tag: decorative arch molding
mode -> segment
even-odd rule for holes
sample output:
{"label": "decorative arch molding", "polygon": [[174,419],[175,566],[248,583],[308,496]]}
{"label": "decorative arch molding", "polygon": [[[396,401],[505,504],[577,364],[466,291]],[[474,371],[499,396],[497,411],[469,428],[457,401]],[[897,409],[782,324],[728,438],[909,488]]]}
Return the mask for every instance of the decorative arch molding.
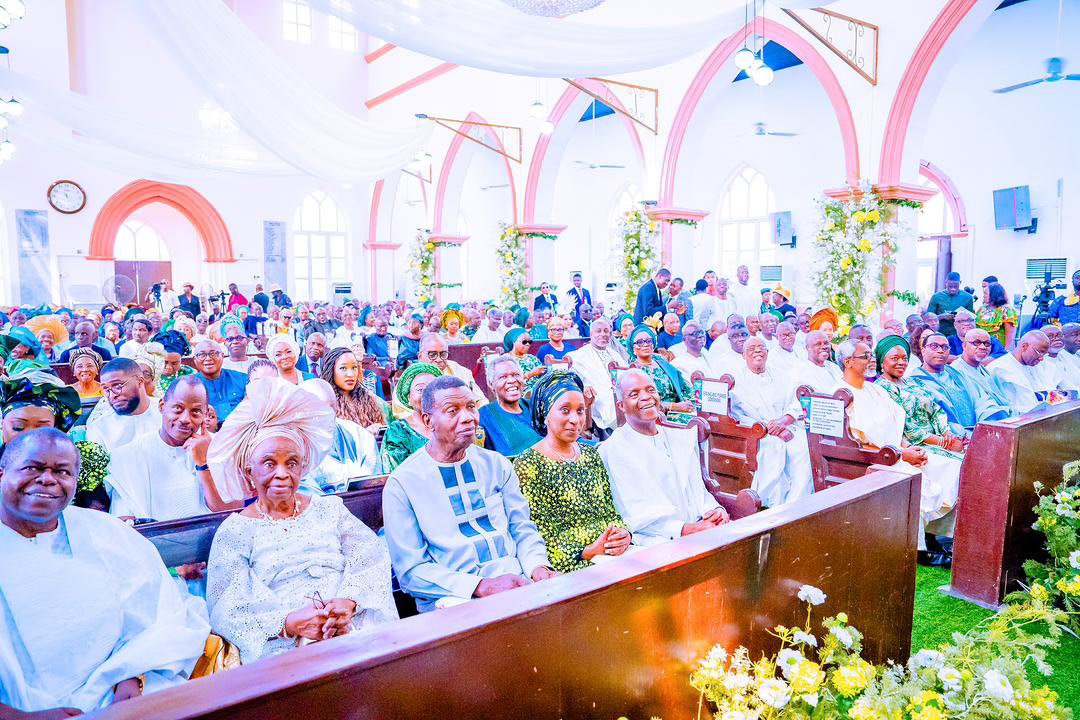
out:
{"label": "decorative arch molding", "polygon": [[937,94],[963,43],[955,41],[958,36],[970,37],[995,9],[1000,0],[948,0],[913,52],[895,93],[883,135],[878,186],[900,186],[905,166],[906,143],[913,126],[924,126],[930,110],[929,96]]}
{"label": "decorative arch molding", "polygon": [[949,176],[945,174],[942,170],[928,161],[924,160],[920,164],[920,175],[932,181],[936,186],[940,188],[953,216],[953,229],[952,236],[956,238],[965,237],[969,234],[966,216],[966,210],[961,196],[957,188]]}
{"label": "decorative arch molding", "polygon": [[[432,235],[438,235],[457,230],[453,217],[444,223],[446,210],[447,194],[456,182],[453,192],[460,193],[460,186],[464,179],[469,163],[462,165],[457,161],[467,138],[462,133],[469,133],[478,126],[488,135],[488,140],[501,150],[505,149],[497,134],[490,129],[474,123],[488,123],[485,119],[475,112],[470,112],[452,139],[440,171],[434,204]],[[504,153],[502,157],[509,183],[511,196],[512,224],[517,225],[517,197],[515,181],[509,158]],[[476,146],[475,153],[484,150],[480,146]]]}
{"label": "decorative arch molding", "polygon": [[135,181],[123,187],[108,199],[96,217],[91,234],[88,260],[115,261],[114,247],[117,233],[125,220],[140,208],[153,203],[159,202],[174,208],[191,222],[202,240],[208,262],[235,262],[231,238],[223,219],[211,203],[192,187],[144,180]]}
{"label": "decorative arch molding", "polygon": [[[561,159],[562,153],[580,114],[576,110],[583,111],[593,101],[592,97],[570,84],[559,98],[547,119],[556,127],[553,133],[541,135],[534,149],[527,176],[523,215],[525,224],[536,223],[538,197],[544,184],[554,185],[554,177],[557,170],[545,165],[550,152],[555,160]],[[633,120],[623,113],[627,111],[622,102],[601,82],[588,78],[577,78],[575,82],[602,97],[605,104],[622,111],[618,114],[631,140],[640,168],[645,169],[645,154],[638,130]]]}
{"label": "decorative arch molding", "polygon": [[752,24],[740,29],[728,37],[717,46],[702,65],[685,94],[674,119],[666,147],[661,172],[661,183],[659,203],[661,207],[676,207],[676,182],[679,159],[690,123],[699,104],[717,74],[724,70],[731,70],[729,60],[742,45],[747,33],[752,32],[782,45],[802,61],[818,80],[825,92],[836,115],[843,145],[847,182],[857,186],[860,175],[860,165],[857,134],[851,109],[843,89],[827,61],[808,41],[791,29],[773,20],[759,18]]}

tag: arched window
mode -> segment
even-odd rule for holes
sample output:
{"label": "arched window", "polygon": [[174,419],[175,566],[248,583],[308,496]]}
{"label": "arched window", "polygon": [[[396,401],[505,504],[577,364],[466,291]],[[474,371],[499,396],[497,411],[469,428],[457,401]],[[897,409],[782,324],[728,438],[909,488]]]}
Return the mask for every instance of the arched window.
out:
{"label": "arched window", "polygon": [[942,240],[951,236],[954,226],[953,213],[946,199],[944,190],[929,177],[922,175],[918,181],[919,186],[937,190],[937,194],[925,202],[918,215],[918,230],[919,240],[916,244],[916,292],[921,299],[926,299],[941,286],[938,278],[939,272],[939,258],[942,248]]}
{"label": "arched window", "polygon": [[124,261],[170,261],[168,250],[163,240],[153,227],[134,218],[128,218],[120,228],[117,233],[114,251],[115,260]]}
{"label": "arched window", "polygon": [[[776,265],[777,256],[768,216],[774,209],[774,197],[763,175],[753,168],[745,166],[735,174],[721,200],[718,211],[719,227],[718,253],[712,263],[722,276],[734,277],[738,266],[743,264],[758,270],[762,265]],[[759,277],[758,273],[752,271],[752,277]]]}
{"label": "arched window", "polygon": [[298,300],[330,301],[331,297],[331,283],[344,281],[348,279],[347,245],[348,230],[345,215],[331,198],[321,191],[315,191],[306,197],[302,203],[294,223],[293,244],[295,296]]}
{"label": "arched window", "polygon": [[[328,42],[330,48],[352,52],[359,52],[359,34],[354,26],[331,13],[328,18],[329,35]],[[347,0],[331,0],[331,9],[351,10],[351,3]]]}

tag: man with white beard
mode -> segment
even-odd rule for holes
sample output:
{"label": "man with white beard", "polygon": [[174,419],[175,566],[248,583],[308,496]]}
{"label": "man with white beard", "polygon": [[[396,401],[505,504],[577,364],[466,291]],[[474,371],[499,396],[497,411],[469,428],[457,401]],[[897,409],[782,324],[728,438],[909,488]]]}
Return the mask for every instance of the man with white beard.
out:
{"label": "man with white beard", "polygon": [[768,358],[768,366],[771,371],[779,373],[783,377],[793,377],[799,365],[805,361],[794,352],[797,330],[794,322],[788,320],[778,324],[776,330],[776,347],[770,350]]}
{"label": "man with white beard", "polygon": [[795,394],[796,385],[778,372],[766,366],[770,354],[764,339],[754,337],[746,340],[743,353],[744,366],[734,373],[735,382],[731,392],[731,414],[735,419],[745,423],[759,422],[767,426],[767,435],[760,440],[757,456],[757,467],[751,488],[761,497],[763,505],[772,507],[813,493],[813,482],[806,434],[797,420],[802,415],[802,408]]}
{"label": "man with white beard", "polygon": [[821,331],[810,331],[806,336],[807,360],[799,364],[794,371],[794,378],[798,385],[807,385],[820,394],[830,394],[834,392],[843,380],[843,374],[837,365],[830,361],[831,344],[826,334]]}

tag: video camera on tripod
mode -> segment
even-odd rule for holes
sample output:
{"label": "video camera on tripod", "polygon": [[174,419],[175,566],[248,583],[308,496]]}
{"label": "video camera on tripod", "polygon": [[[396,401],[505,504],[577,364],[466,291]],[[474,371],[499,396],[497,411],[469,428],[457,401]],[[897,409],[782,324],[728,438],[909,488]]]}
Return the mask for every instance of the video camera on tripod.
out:
{"label": "video camera on tripod", "polygon": [[[1038,329],[1047,323],[1051,306],[1057,297],[1055,290],[1064,290],[1067,286],[1063,280],[1053,281],[1051,269],[1045,269],[1043,282],[1035,286],[1031,299],[1035,304],[1035,309],[1027,329]],[[1028,298],[1021,296],[1017,305],[1020,306]]]}

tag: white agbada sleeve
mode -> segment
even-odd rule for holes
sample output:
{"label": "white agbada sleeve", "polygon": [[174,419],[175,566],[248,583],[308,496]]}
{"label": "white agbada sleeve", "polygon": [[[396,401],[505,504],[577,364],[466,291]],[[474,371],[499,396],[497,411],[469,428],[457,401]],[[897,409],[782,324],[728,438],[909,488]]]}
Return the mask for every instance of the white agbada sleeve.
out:
{"label": "white agbada sleeve", "polygon": [[609,372],[605,362],[592,346],[588,344],[566,355],[572,359],[571,369],[582,379],[586,387],[592,387],[597,393],[592,409],[593,422],[600,428],[609,429],[615,427],[617,419],[614,393]]}
{"label": "white agbada sleeve", "polygon": [[1035,394],[1038,389],[1033,374],[1034,369],[1023,365],[1015,359],[1010,352],[988,364],[987,368],[991,375],[997,378],[1005,391],[1010,405],[1016,413],[1021,414],[1028,412],[1039,404]]}

